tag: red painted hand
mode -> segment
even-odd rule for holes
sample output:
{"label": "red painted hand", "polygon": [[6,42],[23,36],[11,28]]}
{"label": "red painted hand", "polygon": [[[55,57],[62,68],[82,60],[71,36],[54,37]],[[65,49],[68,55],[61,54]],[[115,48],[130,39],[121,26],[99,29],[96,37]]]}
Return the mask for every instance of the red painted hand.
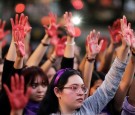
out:
{"label": "red painted hand", "polygon": [[0,19],[0,41],[4,39],[3,38],[10,32],[8,31],[4,31],[4,28],[6,24],[6,21],[3,21],[3,23]]}
{"label": "red painted hand", "polygon": [[26,94],[24,94],[24,78],[22,75],[19,79],[19,77],[16,73],[14,78],[12,75],[11,80],[11,92],[9,89],[6,84],[4,84],[4,88],[8,96],[10,104],[12,109],[15,110],[23,109],[26,105],[28,101],[29,97],[31,93],[31,88],[28,88],[26,92]]}
{"label": "red painted hand", "polygon": [[121,18],[121,32],[123,39],[127,44],[129,46],[131,46],[131,39],[134,38],[133,30],[131,29],[131,25],[129,22],[127,25],[127,20],[125,16],[124,15],[122,20]]}
{"label": "red painted hand", "polygon": [[48,28],[45,24],[44,26],[46,30],[46,32],[48,35],[49,36],[52,38],[57,36],[57,30],[59,26],[60,25],[55,24],[57,23],[57,15],[52,13],[49,13],[50,20],[50,24]]}
{"label": "red painted hand", "polygon": [[64,36],[63,38],[59,39],[58,44],[56,44],[56,55],[59,56],[63,56],[64,54],[65,47],[66,37]]}
{"label": "red painted hand", "polygon": [[74,25],[71,20],[72,16],[72,13],[71,12],[67,13],[69,12],[65,12],[64,17],[66,25],[65,23],[65,25],[67,29],[68,34],[72,37],[75,37],[75,30]]}
{"label": "red painted hand", "polygon": [[88,50],[88,54],[92,56],[93,57],[94,57],[100,52],[103,42],[103,41],[102,39],[98,45],[98,42],[100,33],[98,31],[97,35],[94,29],[93,31],[91,31],[89,35],[87,37],[87,42]]}

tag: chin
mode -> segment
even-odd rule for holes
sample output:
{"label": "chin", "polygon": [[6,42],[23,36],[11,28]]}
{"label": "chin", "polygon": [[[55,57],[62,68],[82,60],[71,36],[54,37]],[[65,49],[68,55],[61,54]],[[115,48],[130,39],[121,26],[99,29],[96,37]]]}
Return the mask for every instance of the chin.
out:
{"label": "chin", "polygon": [[82,103],[80,103],[75,106],[77,110],[78,109],[82,106]]}

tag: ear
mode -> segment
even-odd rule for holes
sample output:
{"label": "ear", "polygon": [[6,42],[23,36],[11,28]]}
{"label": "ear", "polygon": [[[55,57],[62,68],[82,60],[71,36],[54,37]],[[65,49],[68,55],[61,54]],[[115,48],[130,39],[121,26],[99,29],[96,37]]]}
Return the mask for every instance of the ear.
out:
{"label": "ear", "polygon": [[54,92],[57,97],[57,98],[61,98],[61,91],[57,88],[59,87],[55,87],[54,90]]}

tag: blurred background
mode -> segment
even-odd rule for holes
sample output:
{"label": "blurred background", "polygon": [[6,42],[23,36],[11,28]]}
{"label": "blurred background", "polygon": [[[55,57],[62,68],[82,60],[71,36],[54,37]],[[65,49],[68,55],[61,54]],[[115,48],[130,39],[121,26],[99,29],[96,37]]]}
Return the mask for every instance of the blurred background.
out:
{"label": "blurred background", "polygon": [[[77,28],[78,33],[78,37],[76,39],[77,45],[81,47],[82,53],[84,49],[85,51],[85,40],[87,35],[92,29],[96,29],[96,30],[101,32],[101,36],[106,38],[109,39],[110,35],[109,37],[108,25],[112,25],[113,22],[118,18],[122,18],[123,14],[127,17],[128,21],[132,23],[132,27],[134,30],[135,22],[135,0],[0,0],[0,17],[2,20],[6,20],[7,24],[5,29],[9,29],[11,30],[11,27],[10,18],[15,16],[16,13],[22,13],[22,12],[28,15],[30,24],[32,26],[31,39],[30,41],[33,51],[39,43],[40,41],[43,37],[45,33],[45,31],[43,27],[44,23],[46,26],[49,22],[48,21],[48,13],[51,11],[58,15],[58,22],[62,24],[63,23],[63,19],[62,17],[65,11],[69,11],[73,13],[73,21],[75,25]],[[6,39],[10,42],[11,36],[11,32],[10,33]]]}

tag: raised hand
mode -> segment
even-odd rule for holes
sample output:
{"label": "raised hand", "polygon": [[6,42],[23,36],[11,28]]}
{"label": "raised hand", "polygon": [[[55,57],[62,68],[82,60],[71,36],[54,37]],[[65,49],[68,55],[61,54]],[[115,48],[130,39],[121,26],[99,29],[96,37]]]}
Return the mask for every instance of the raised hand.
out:
{"label": "raised hand", "polygon": [[24,38],[24,33],[20,33],[23,31],[16,30],[14,36],[14,41],[16,48],[17,54],[20,58],[21,57],[25,56],[25,51]]}
{"label": "raised hand", "polygon": [[91,31],[87,37],[87,48],[88,46],[87,52],[90,57],[95,58],[98,53],[100,52],[103,42],[103,41],[102,39],[98,45],[98,42],[100,33],[99,31],[96,35],[96,31],[94,30],[92,31]]}
{"label": "raised hand", "polygon": [[58,43],[56,45],[56,55],[59,56],[63,56],[64,54],[65,46],[66,40],[66,36],[62,37],[64,38],[59,39]]}
{"label": "raised hand", "polygon": [[50,13],[49,14],[50,20],[50,24],[48,28],[45,24],[44,26],[46,30],[46,32],[48,35],[49,36],[52,38],[57,36],[57,30],[59,26],[60,25],[56,24],[57,22],[57,18],[56,14]]}
{"label": "raised hand", "polygon": [[[125,16],[122,17],[124,18],[120,20],[121,22],[121,32],[123,39],[123,43],[127,44],[129,46],[131,46],[131,40],[134,36],[133,31],[131,28],[131,24],[126,22],[128,21],[127,20]],[[127,43],[125,43],[125,42],[126,42]]]}
{"label": "raised hand", "polygon": [[22,31],[20,32],[24,34],[24,38],[27,32],[25,29],[26,24],[28,20],[28,17],[26,16],[23,15],[25,14],[21,14],[20,19],[17,18],[19,18],[18,14],[16,14],[15,21],[14,23],[13,18],[9,19],[11,20],[12,29],[12,33],[14,37],[15,31],[20,30],[18,31]]}
{"label": "raised hand", "polygon": [[31,93],[31,88],[28,88],[25,94],[24,93],[24,78],[23,76],[19,77],[16,73],[14,78],[12,75],[11,80],[11,92],[9,89],[6,84],[4,84],[4,88],[8,96],[9,100],[12,110],[16,110],[23,109],[26,105],[28,101],[29,97]]}
{"label": "raised hand", "polygon": [[75,35],[75,30],[73,22],[71,21],[72,15],[72,13],[71,12],[67,13],[69,12],[65,12],[64,16],[65,22],[67,24],[65,24],[68,34],[72,37],[76,36]]}
{"label": "raised hand", "polygon": [[1,22],[3,21],[0,19],[0,41],[4,39],[3,38],[10,32],[8,31],[4,31],[4,28],[6,24],[6,21]]}
{"label": "raised hand", "polygon": [[121,34],[119,33],[121,30],[121,26],[120,19],[117,19],[113,24],[112,26],[108,26],[108,27],[110,34],[111,38],[111,42],[114,44],[119,43],[121,40]]}

